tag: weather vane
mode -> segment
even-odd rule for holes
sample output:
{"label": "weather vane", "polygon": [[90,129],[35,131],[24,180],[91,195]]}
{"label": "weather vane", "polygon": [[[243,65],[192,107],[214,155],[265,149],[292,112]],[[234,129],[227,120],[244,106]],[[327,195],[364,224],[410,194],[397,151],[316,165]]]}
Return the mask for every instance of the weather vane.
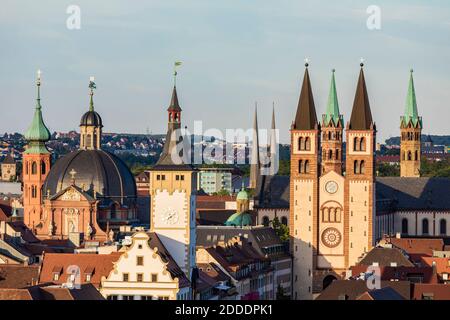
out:
{"label": "weather vane", "polygon": [[94,76],[90,76],[89,82],[89,86],[91,93],[92,94],[93,94],[93,90],[96,89],[96,85],[94,81],[95,80]]}
{"label": "weather vane", "polygon": [[360,60],[360,66],[363,67],[364,65],[365,59],[361,57]]}
{"label": "weather vane", "polygon": [[181,66],[182,62],[180,61],[176,61],[174,64],[174,86],[176,86],[176,78],[178,73],[177,72],[177,67]]}
{"label": "weather vane", "polygon": [[309,66],[309,58],[305,58],[304,60],[306,68],[307,67]]}

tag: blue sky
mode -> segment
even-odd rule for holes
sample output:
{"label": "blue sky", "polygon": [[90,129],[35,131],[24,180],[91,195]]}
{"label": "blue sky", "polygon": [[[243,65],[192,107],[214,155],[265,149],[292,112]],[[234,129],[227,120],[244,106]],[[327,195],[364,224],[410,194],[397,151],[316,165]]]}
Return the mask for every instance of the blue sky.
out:
{"label": "blue sky", "polygon": [[[90,74],[95,76],[98,89],[95,98],[96,110],[104,117],[105,131],[145,133],[147,129],[154,133],[165,132],[166,108],[170,99],[173,62],[180,59],[184,65],[179,69],[178,90],[184,121],[191,128],[194,120],[204,120],[204,127],[224,128],[246,128],[251,126],[254,102],[258,101],[260,127],[269,127],[273,100],[276,106],[276,116],[282,142],[288,142],[290,124],[295,114],[305,57],[310,59],[310,71],[318,116],[325,112],[331,69],[335,67],[339,102],[345,121],[349,120],[359,68],[359,59],[364,56],[366,63],[366,77],[373,114],[378,127],[378,142],[398,134],[399,118],[403,110],[410,68],[414,68],[419,111],[424,118],[424,133],[449,134],[448,121],[450,114],[450,3],[446,1],[413,1],[361,0],[319,1],[217,0],[91,1],[84,0],[62,1],[2,0],[0,15],[0,104],[2,112],[0,119],[0,132],[24,131],[32,118],[35,95],[35,72],[39,67],[43,73],[42,101],[45,120],[51,130],[64,131],[77,128],[79,119],[88,106],[88,82]],[[67,7],[73,3],[81,8],[81,30],[66,29]],[[381,30],[367,30],[368,5],[378,5],[381,9]]]}

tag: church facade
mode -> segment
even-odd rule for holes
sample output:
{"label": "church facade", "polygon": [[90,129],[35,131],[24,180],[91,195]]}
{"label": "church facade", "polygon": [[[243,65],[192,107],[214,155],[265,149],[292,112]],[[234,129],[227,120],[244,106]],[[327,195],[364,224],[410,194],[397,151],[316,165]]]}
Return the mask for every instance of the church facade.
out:
{"label": "church facade", "polygon": [[347,145],[345,151],[345,162],[343,145],[344,131],[344,120],[339,111],[334,75],[333,71],[327,109],[319,123],[317,117],[309,74],[308,64],[306,68],[295,118],[291,128],[290,214],[289,221],[291,240],[291,250],[293,257],[293,299],[312,299],[314,293],[320,292],[330,281],[342,277],[348,267],[356,263],[361,256],[372,248],[375,239],[373,234],[375,211],[374,201],[375,195],[375,169],[374,164],[376,128],[372,118],[362,64],[361,67],[351,117],[345,128]]}
{"label": "church facade", "polygon": [[38,94],[35,112],[32,123],[25,135],[28,144],[23,154],[23,184],[24,222],[36,236],[42,239],[72,240],[76,245],[84,240],[108,241],[113,240],[115,231],[119,229],[120,225],[128,225],[137,221],[136,206],[136,184],[133,176],[123,161],[112,154],[101,149],[101,139],[103,126],[101,116],[94,110],[93,95],[95,84],[91,79],[90,86],[90,104],[89,111],[82,116],[80,124],[80,148],[58,159],[52,166],[51,155],[45,144],[52,137],[43,120],[40,93],[41,80],[38,76],[37,86]]}

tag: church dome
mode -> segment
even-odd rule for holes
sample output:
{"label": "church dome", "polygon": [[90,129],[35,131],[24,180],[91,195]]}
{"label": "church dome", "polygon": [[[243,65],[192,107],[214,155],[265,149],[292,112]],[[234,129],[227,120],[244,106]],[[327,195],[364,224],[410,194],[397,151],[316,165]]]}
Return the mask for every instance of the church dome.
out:
{"label": "church dome", "polygon": [[103,127],[102,123],[102,119],[101,117],[96,111],[90,110],[83,115],[80,122],[80,126],[88,126]]}
{"label": "church dome", "polygon": [[249,195],[247,191],[243,188],[242,187],[241,191],[239,191],[237,195],[236,200],[249,200]]}
{"label": "church dome", "polygon": [[238,213],[240,212],[236,213],[235,213],[229,217],[225,223],[226,226],[233,226],[238,227],[247,226],[251,226],[252,224],[252,217],[248,212]]}
{"label": "church dome", "polygon": [[59,159],[51,169],[43,186],[43,192],[45,196],[49,192],[52,196],[72,185],[74,179],[75,185],[87,191],[86,192],[99,199],[116,201],[125,205],[131,204],[136,197],[136,186],[134,177],[124,162],[116,156],[102,150],[78,150],[70,153]]}

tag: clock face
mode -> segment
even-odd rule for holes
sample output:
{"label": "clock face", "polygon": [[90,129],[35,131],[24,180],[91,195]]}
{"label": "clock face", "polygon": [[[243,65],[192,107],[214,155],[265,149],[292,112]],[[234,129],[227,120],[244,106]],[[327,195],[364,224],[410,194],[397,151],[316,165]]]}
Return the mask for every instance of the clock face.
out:
{"label": "clock face", "polygon": [[338,246],[340,244],[342,237],[340,231],[335,228],[328,228],[323,231],[321,238],[324,245],[330,248],[334,248]]}
{"label": "clock face", "polygon": [[337,192],[338,190],[338,184],[334,181],[330,181],[326,183],[325,188],[328,193],[333,194]]}
{"label": "clock face", "polygon": [[170,224],[172,225],[177,223],[179,219],[179,217],[178,212],[174,209],[169,207],[163,212],[162,217],[162,221],[166,223],[166,224]]}

